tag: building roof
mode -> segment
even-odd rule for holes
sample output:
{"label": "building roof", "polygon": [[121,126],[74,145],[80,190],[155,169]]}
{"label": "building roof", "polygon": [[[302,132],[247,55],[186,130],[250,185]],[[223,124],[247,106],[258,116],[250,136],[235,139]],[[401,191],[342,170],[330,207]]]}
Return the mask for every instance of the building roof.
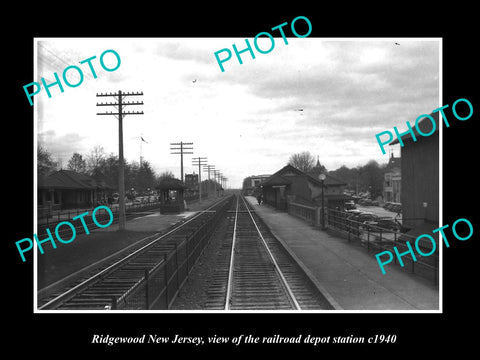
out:
{"label": "building roof", "polygon": [[394,157],[392,152],[392,154],[386,167],[386,171],[388,171],[396,167],[401,168],[401,157]]}
{"label": "building roof", "polygon": [[[423,134],[427,134],[431,132],[432,128],[432,123],[430,119],[425,117],[419,121],[418,126]],[[439,116],[439,112],[434,113],[429,114],[435,121],[435,130],[432,135],[438,134],[439,130]],[[417,141],[424,136],[418,133],[417,126],[411,124],[413,132]],[[405,135],[401,137],[403,143],[407,142],[412,140],[412,136],[410,132]],[[389,143],[389,145],[394,145],[399,143],[398,137]],[[397,128],[400,133],[405,132],[405,130],[398,129],[398,126]]]}
{"label": "building roof", "polygon": [[96,181],[93,177],[70,170],[64,170],[62,169],[47,176],[38,178],[38,188],[59,189],[86,189],[84,190],[104,189],[111,188],[104,183],[106,182]]}
{"label": "building roof", "polygon": [[267,178],[271,176],[272,175],[266,174],[262,174],[264,175],[252,175],[248,177],[250,178]]}
{"label": "building roof", "polygon": [[[324,181],[324,185],[327,186],[345,186],[348,184],[344,182],[335,177],[332,176],[326,173],[323,174],[326,176],[326,177]],[[315,180],[319,183],[321,184],[321,181],[317,178],[319,177],[316,178],[311,175],[307,174],[311,178]]]}
{"label": "building roof", "polygon": [[[295,175],[304,177],[308,180],[320,186],[321,186],[321,182],[318,178],[304,172],[290,165],[286,165],[286,166],[279,170],[262,183],[261,185],[273,186],[274,185],[286,185],[291,183],[288,179],[288,174],[292,173]],[[331,176],[332,175],[325,174],[327,178],[323,181],[325,186],[343,186],[347,184],[336,178]],[[276,183],[273,184],[272,185],[271,181]],[[285,181],[289,181],[288,183]]]}
{"label": "building roof", "polygon": [[276,174],[275,176],[275,174],[271,176],[260,185],[265,186],[275,186],[288,185],[292,183],[292,181],[280,175]]}
{"label": "building roof", "polygon": [[180,180],[175,178],[166,178],[162,180],[161,180],[159,184],[156,187],[156,189],[165,190],[180,190],[188,188],[183,184],[184,183]]}

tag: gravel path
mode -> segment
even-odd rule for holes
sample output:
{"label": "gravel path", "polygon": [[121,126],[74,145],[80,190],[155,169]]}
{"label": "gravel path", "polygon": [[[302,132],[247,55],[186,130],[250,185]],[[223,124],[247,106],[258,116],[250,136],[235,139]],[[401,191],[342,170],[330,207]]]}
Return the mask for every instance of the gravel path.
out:
{"label": "gravel path", "polygon": [[225,233],[228,222],[227,217],[220,221],[219,225],[212,236],[203,253],[199,258],[171,307],[170,310],[204,310],[208,299],[207,292],[209,288],[211,280],[217,268],[217,263],[220,259],[219,255],[223,242],[230,239],[225,239]]}

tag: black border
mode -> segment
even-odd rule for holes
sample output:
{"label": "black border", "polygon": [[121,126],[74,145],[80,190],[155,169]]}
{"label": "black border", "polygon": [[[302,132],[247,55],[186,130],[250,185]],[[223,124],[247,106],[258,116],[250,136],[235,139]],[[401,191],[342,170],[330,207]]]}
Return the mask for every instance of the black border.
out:
{"label": "black border", "polygon": [[[478,253],[478,216],[475,211],[477,150],[474,146],[479,112],[478,90],[474,92],[474,80],[479,79],[473,29],[476,23],[473,17],[474,9],[464,5],[424,9],[404,3],[378,8],[372,5],[341,3],[336,10],[318,3],[296,10],[292,4],[274,4],[261,11],[257,5],[238,4],[200,5],[195,10],[185,2],[182,9],[172,9],[158,3],[118,5],[118,12],[113,4],[103,5],[66,6],[58,11],[36,5],[14,13],[17,18],[15,25],[3,24],[8,52],[2,58],[7,75],[6,94],[8,113],[4,120],[4,176],[8,179],[4,184],[4,196],[8,219],[4,224],[4,246],[6,262],[3,271],[7,283],[4,289],[4,316],[11,314],[6,325],[8,334],[5,344],[17,353],[32,349],[37,355],[70,356],[84,352],[106,356],[124,354],[127,350],[139,355],[149,350],[161,357],[174,351],[201,355],[208,351],[245,353],[266,350],[270,353],[283,353],[292,350],[302,356],[308,353],[317,355],[344,350],[368,354],[378,351],[387,356],[400,353],[413,356],[423,349],[431,355],[444,349],[461,349],[465,351],[474,345],[474,324],[469,321],[475,311],[476,258]],[[312,37],[443,37],[443,104],[451,104],[459,98],[468,98],[474,106],[474,116],[466,122],[452,121],[449,129],[444,128],[443,197],[444,224],[451,224],[458,218],[467,218],[474,224],[475,234],[468,242],[452,241],[450,248],[444,250],[444,314],[190,314],[32,314],[33,297],[32,260],[22,263],[13,242],[33,234],[33,176],[33,116],[22,87],[33,80],[33,37],[199,37],[210,36],[251,38],[260,32],[299,16],[307,16],[313,25]],[[396,334],[398,339],[394,345],[302,346],[221,345],[200,347],[184,346],[101,346],[90,344],[93,333],[123,336],[137,336],[145,333],[172,336],[176,333],[195,336],[210,336],[214,334],[233,337],[242,333],[257,336],[312,334],[318,336],[353,335],[366,337],[378,334]]]}

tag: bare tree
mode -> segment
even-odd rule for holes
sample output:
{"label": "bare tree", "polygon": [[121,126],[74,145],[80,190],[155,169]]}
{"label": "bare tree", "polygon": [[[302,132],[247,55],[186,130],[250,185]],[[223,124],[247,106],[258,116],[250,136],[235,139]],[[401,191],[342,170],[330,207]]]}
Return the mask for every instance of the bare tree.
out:
{"label": "bare tree", "polygon": [[98,145],[94,147],[94,148],[87,157],[86,162],[87,170],[89,174],[94,174],[95,170],[101,168],[102,165],[106,158],[106,154],[103,147],[100,145]]}
{"label": "bare tree", "polygon": [[305,151],[303,152],[291,155],[290,160],[289,158],[288,164],[304,172],[308,172],[311,171],[315,164],[315,159],[313,155],[309,152]]}
{"label": "bare tree", "polygon": [[68,162],[67,167],[70,170],[81,173],[85,173],[86,169],[86,162],[83,158],[81,154],[77,153],[74,153]]}
{"label": "bare tree", "polygon": [[40,145],[38,145],[37,156],[37,164],[38,174],[42,176],[48,175],[48,174],[57,169],[58,163],[53,160],[52,155],[48,150]]}

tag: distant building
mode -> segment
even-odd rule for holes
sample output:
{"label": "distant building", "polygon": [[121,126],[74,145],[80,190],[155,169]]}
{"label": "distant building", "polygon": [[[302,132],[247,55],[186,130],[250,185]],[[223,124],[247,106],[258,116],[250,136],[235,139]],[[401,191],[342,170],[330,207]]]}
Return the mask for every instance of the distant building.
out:
{"label": "distant building", "polygon": [[319,157],[317,155],[317,162],[315,166],[308,172],[309,175],[317,179],[318,179],[319,175],[322,174],[326,174],[327,172],[325,166],[321,165],[319,161]]}
{"label": "distant building", "polygon": [[195,174],[195,172],[191,174],[185,174],[185,186],[189,189],[198,191],[198,174]]}
{"label": "distant building", "polygon": [[[425,232],[438,227],[439,217],[439,127],[443,125],[439,122],[439,117],[438,112],[430,115],[435,119],[436,125],[436,131],[431,135],[427,137],[421,136],[415,126],[413,129],[416,141],[414,141],[410,133],[402,137],[404,145],[401,149],[401,187],[402,221],[404,226],[411,228],[417,228],[420,233]],[[431,121],[426,117],[419,122],[418,126],[423,133],[427,133],[431,132],[433,126]],[[390,143],[390,145],[399,144],[398,138],[396,139]]]}
{"label": "distant building", "polygon": [[383,190],[383,200],[386,202],[392,202],[401,203],[401,157],[393,157],[393,152],[386,167],[384,175]]}
{"label": "distant building", "polygon": [[261,192],[260,185],[261,183],[270,177],[270,175],[253,175],[244,179],[243,183],[242,190],[245,195],[254,195]]}
{"label": "distant building", "polygon": [[[319,178],[303,172],[290,165],[287,165],[272,175],[261,184],[264,202],[280,210],[286,210],[289,202],[294,202],[306,205],[315,206],[321,206],[322,196],[322,183]],[[331,208],[342,207],[346,198],[344,194],[345,183],[327,174],[323,186],[325,206]]]}

